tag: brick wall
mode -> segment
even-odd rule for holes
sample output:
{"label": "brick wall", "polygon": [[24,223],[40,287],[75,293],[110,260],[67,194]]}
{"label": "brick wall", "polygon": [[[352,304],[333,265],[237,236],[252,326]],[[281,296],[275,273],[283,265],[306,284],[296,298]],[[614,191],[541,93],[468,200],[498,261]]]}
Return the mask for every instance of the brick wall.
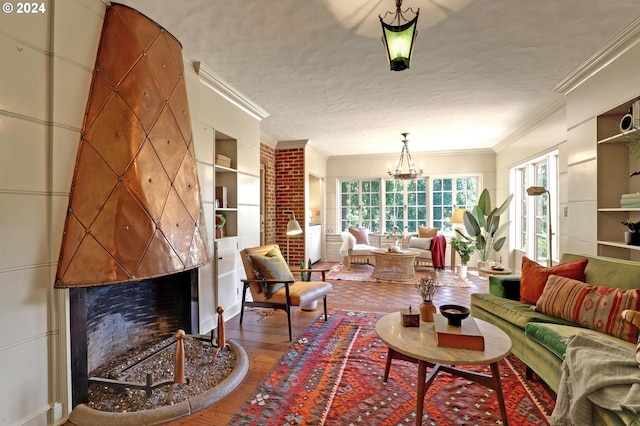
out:
{"label": "brick wall", "polygon": [[[299,148],[277,150],[275,154],[275,170],[276,184],[275,203],[277,207],[275,218],[275,225],[276,241],[280,246],[285,256],[287,243],[286,230],[288,218],[285,212],[293,212],[304,233],[305,230],[304,191],[304,148]],[[291,265],[298,265],[305,255],[305,239],[303,234],[290,237],[289,243],[290,251],[289,257]]]}
{"label": "brick wall", "polygon": [[261,143],[260,150],[260,162],[264,169],[265,189],[265,225],[265,244],[272,244],[276,242],[276,224],[275,220],[276,214],[276,200],[275,196],[276,192],[276,149]]}

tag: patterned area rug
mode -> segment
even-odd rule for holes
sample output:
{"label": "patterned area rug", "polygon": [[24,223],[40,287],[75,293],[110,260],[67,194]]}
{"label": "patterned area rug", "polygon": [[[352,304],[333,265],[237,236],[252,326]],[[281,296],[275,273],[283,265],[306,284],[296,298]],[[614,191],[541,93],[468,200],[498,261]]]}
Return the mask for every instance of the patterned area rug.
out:
{"label": "patterned area rug", "polygon": [[[408,362],[394,361],[387,385],[382,382],[388,348],[377,338],[374,325],[383,314],[331,310],[328,322],[321,317],[291,346],[280,361],[265,378],[251,397],[235,415],[229,424],[241,425],[415,425],[417,365]],[[425,410],[422,421],[426,425],[502,425],[500,411],[494,391],[468,380],[440,373],[425,396]],[[536,380],[526,381],[524,377],[524,364],[513,354],[500,362],[501,379],[509,423],[515,425],[546,425],[554,407],[555,395]],[[488,365],[465,368],[491,373]]]}
{"label": "patterned area rug", "polygon": [[[326,280],[333,280],[355,281],[372,282],[390,282],[388,281],[383,281],[370,277],[375,267],[367,264],[353,264],[349,270],[342,263],[338,263],[327,273]],[[457,276],[455,272],[448,269],[438,271],[438,281],[441,286],[450,287],[476,287],[470,279],[463,279]],[[412,284],[416,284],[420,278],[426,275],[427,271],[432,271],[432,268],[421,268],[416,270],[416,279],[412,281],[391,281],[394,282]]]}

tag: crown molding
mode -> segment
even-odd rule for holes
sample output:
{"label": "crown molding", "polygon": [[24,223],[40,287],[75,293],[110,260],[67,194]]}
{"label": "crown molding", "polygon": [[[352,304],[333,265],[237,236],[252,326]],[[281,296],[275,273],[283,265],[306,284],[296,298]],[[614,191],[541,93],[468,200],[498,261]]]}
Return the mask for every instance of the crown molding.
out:
{"label": "crown molding", "polygon": [[534,116],[522,125],[518,127],[519,128],[493,147],[493,151],[498,152],[506,148],[529,133],[543,124],[549,121],[558,115],[564,113],[566,110],[566,99],[562,97]]}
{"label": "crown molding", "polygon": [[191,63],[192,64],[201,81],[210,88],[258,120],[261,120],[269,116],[269,113],[263,109],[237,90],[213,71],[197,60]]}
{"label": "crown molding", "polygon": [[276,149],[278,141],[270,136],[262,132],[261,131],[260,139],[261,143],[266,145],[270,147],[271,148]]}
{"label": "crown molding", "polygon": [[575,70],[556,85],[552,90],[558,93],[566,95],[604,68],[613,61],[640,42],[640,17],[637,18],[610,41]]}
{"label": "crown molding", "polygon": [[305,147],[309,142],[309,140],[294,140],[290,141],[278,141],[277,144],[276,149],[278,150],[293,149],[304,149]]}

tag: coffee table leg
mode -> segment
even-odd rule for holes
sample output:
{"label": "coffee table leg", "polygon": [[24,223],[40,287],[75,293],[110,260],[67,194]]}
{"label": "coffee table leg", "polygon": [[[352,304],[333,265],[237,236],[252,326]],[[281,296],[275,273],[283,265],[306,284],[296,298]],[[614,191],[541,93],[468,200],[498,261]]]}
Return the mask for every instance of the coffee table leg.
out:
{"label": "coffee table leg", "polygon": [[508,426],[508,422],[506,409],[501,384],[500,373],[498,364],[499,363],[495,362],[490,364],[494,385],[493,387],[496,392],[497,398],[498,398],[499,406],[504,425],[504,426]]}
{"label": "coffee table leg", "polygon": [[416,425],[420,426],[422,422],[423,411],[424,407],[424,401],[426,381],[426,377],[427,363],[421,360],[418,363],[418,375],[417,394],[416,417]]}
{"label": "coffee table leg", "polygon": [[390,371],[391,364],[393,357],[393,353],[394,353],[393,349],[389,348],[388,351],[386,364],[384,376],[383,381],[385,384],[388,380],[388,378]]}

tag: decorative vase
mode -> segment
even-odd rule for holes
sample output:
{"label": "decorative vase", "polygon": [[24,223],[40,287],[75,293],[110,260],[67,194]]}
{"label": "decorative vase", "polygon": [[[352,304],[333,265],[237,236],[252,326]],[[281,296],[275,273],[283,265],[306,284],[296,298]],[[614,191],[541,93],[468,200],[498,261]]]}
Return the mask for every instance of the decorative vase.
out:
{"label": "decorative vase", "polygon": [[456,274],[461,278],[467,278],[467,265],[465,264],[463,265],[456,265]]}
{"label": "decorative vase", "polygon": [[223,238],[223,229],[221,228],[216,228],[216,239],[219,239]]}
{"label": "decorative vase", "polygon": [[421,303],[420,308],[420,317],[421,321],[428,322],[434,322],[434,315],[436,312],[436,308],[431,301],[426,300]]}
{"label": "decorative vase", "polygon": [[629,232],[625,232],[625,242],[627,245],[640,246],[640,233]]}

